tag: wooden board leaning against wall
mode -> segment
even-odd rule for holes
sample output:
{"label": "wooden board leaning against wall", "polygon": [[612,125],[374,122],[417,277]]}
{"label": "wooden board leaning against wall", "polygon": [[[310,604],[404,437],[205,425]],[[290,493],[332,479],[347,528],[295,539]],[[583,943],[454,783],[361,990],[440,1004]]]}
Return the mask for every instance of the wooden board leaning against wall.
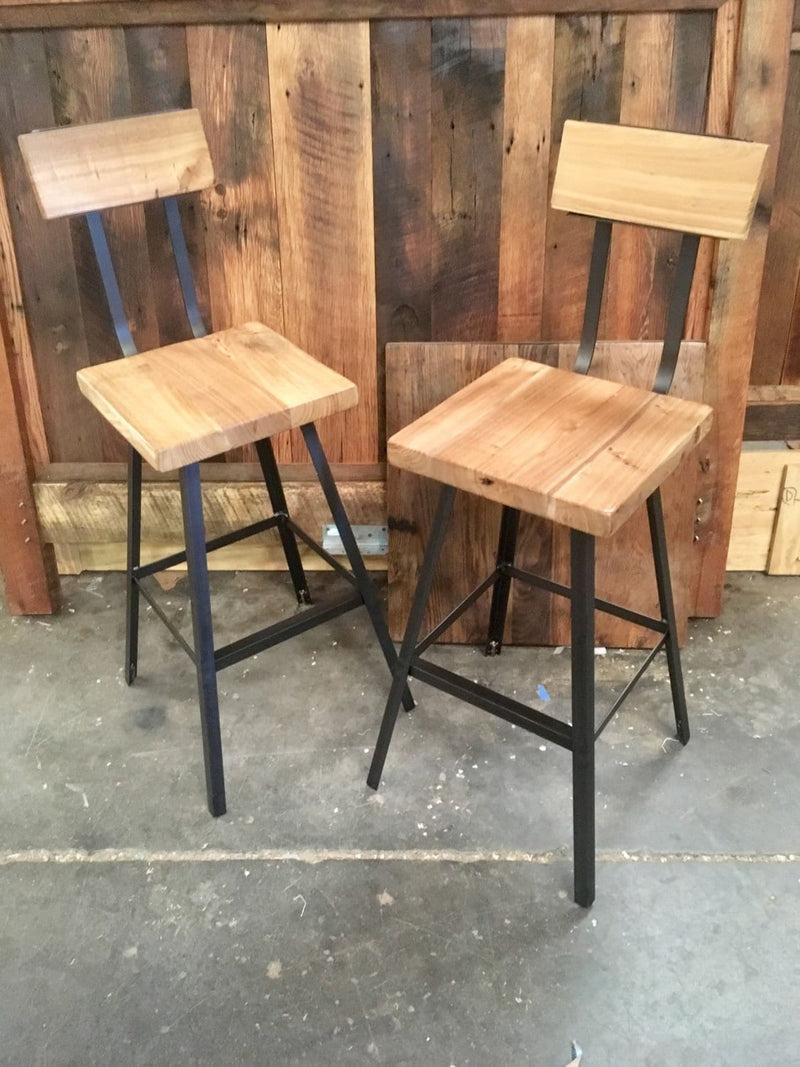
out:
{"label": "wooden board leaning against wall", "polygon": [[[108,485],[124,451],[76,394],[74,370],[114,355],[113,338],[81,222],[45,223],[39,218],[17,154],[16,135],[32,128],[193,104],[201,110],[217,168],[215,187],[184,211],[203,309],[213,329],[259,317],[358,382],[360,407],[325,426],[331,458],[357,484],[371,484],[384,442],[384,354],[387,341],[574,341],[579,331],[590,237],[586,222],[549,212],[546,207],[561,125],[570,117],[737,135],[771,144],[766,184],[751,237],[745,244],[703,248],[689,316],[689,337],[707,341],[702,396],[719,410],[715,433],[694,464],[700,487],[685,496],[691,508],[702,498],[681,589],[688,614],[714,614],[719,610],[761,270],[770,212],[787,70],[792,0],[726,0],[722,3],[627,0],[624,14],[590,3],[555,16],[565,5],[530,0],[530,15],[509,18],[498,0],[497,17],[431,18],[422,3],[417,17],[290,25],[238,23],[235,4],[225,6],[230,22],[200,24],[130,25],[130,4],[90,4],[107,22],[118,7],[119,25],[0,31],[0,165],[7,192],[0,210],[3,304],[8,319],[19,416],[41,483],[65,485],[61,503],[76,494],[76,467]],[[614,241],[601,338],[649,341],[661,337],[675,238],[620,228]],[[121,280],[135,335],[141,346],[177,339],[180,299],[168,277],[165,228],[156,211],[132,208],[109,213],[112,250],[131,249]],[[610,552],[606,571],[623,595],[640,534],[633,533]],[[279,440],[279,457],[302,496],[304,453],[296,435]],[[548,534],[540,546],[545,573],[564,567],[559,545]],[[365,488],[361,521],[385,521],[379,497]],[[171,22],[181,5],[160,5],[161,18]],[[609,631],[602,639],[632,640],[629,634]],[[230,464],[252,459],[241,453],[226,457]],[[557,640],[554,626],[536,640]]]}

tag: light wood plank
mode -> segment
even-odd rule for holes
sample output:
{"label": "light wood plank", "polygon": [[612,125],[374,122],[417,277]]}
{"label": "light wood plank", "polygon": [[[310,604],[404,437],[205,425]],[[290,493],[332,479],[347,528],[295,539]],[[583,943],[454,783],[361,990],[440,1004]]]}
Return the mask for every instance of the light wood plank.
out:
{"label": "light wood plank", "polygon": [[121,205],[140,203],[155,198],[196,191],[212,184],[213,169],[199,113],[196,109],[143,116],[136,116],[99,123],[31,132],[20,136],[19,145],[44,218],[58,218]]}
{"label": "light wood plank", "polygon": [[90,363],[81,311],[80,299],[69,223],[65,220],[48,222],[42,218],[18,148],[17,135],[39,126],[52,126],[55,120],[48,82],[48,66],[43,34],[0,34],[0,159],[3,171],[24,306],[26,313],[50,457],[58,461],[95,460],[102,455],[103,420],[91,410],[82,418],[75,418],[75,405],[81,403],[75,379],[76,370]]}
{"label": "light wood plank", "polygon": [[779,451],[747,450],[741,452],[733,513],[732,530],[727,553],[726,569],[730,571],[766,571],[779,503],[783,474],[786,466],[800,472],[800,452],[783,449]]}
{"label": "light wood plank", "polygon": [[592,216],[718,237],[742,239],[747,236],[760,185],[767,145],[647,129],[570,121],[565,124],[552,198],[554,208]]}
{"label": "light wood plank", "polygon": [[787,465],[784,469],[781,485],[773,535],[767,565],[767,573],[785,575],[800,574],[800,465]]}
{"label": "light wood plank", "polygon": [[170,470],[344,410],[358,402],[356,385],[317,361],[263,324],[250,324],[87,369],[78,373],[80,390],[153,467],[159,470]]}
{"label": "light wood plank", "polygon": [[330,460],[372,462],[378,457],[374,223],[373,210],[369,25],[364,23],[268,26],[268,46],[283,289],[285,332],[287,337],[327,365],[351,377],[359,388],[360,406],[320,428]]}
{"label": "light wood plank", "polygon": [[[39,518],[45,537],[58,545],[119,544],[125,541],[127,488],[123,478],[113,478],[113,465],[105,465],[95,480],[60,478],[55,471],[53,479],[35,482],[34,490]],[[271,514],[264,481],[232,482],[203,478],[204,512],[208,537],[219,536],[237,527],[259,521]],[[146,480],[143,485],[143,538],[153,543],[176,543],[182,546],[183,530],[179,484],[172,480]],[[323,525],[331,522],[331,515],[317,481],[294,481],[286,479],[284,483],[289,512],[295,521],[311,535],[321,539]],[[340,493],[353,524],[381,524],[385,522],[386,502],[384,481],[357,478],[339,482]],[[272,543],[274,530],[257,536],[260,545]]]}

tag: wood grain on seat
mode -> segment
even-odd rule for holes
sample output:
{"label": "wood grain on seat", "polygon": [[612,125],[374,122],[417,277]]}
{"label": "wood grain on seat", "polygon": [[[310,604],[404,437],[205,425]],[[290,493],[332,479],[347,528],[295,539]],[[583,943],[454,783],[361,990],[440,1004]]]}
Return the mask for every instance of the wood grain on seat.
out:
{"label": "wood grain on seat", "polygon": [[58,218],[200,190],[213,184],[214,173],[200,115],[197,108],[129,117],[104,122],[54,128],[20,135],[19,145],[44,218]]}
{"label": "wood grain on seat", "polygon": [[396,466],[600,537],[614,533],[677,465],[682,456],[710,430],[712,410],[704,405],[511,357],[390,438],[387,459]]}
{"label": "wood grain on seat", "polygon": [[767,146],[738,140],[615,125],[570,120],[565,123],[552,195],[553,208],[589,216],[723,238],[746,238],[761,184]]}
{"label": "wood grain on seat", "polygon": [[154,468],[166,472],[230,449],[347,409],[358,403],[357,386],[261,323],[248,323],[243,326],[80,370],[77,376],[81,391]]}

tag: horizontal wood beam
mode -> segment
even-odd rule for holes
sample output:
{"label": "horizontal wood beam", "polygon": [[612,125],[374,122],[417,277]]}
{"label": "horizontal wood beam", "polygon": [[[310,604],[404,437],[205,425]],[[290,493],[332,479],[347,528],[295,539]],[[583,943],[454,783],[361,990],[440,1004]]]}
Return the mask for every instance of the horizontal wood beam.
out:
{"label": "horizontal wood beam", "polygon": [[[33,486],[43,538],[54,544],[60,571],[73,574],[85,569],[124,570],[127,502],[124,465],[118,464],[54,464],[47,468]],[[259,468],[250,464],[204,464],[203,469],[203,497],[207,537],[214,537],[265,518],[271,512]],[[183,549],[183,534],[179,485],[174,478],[149,472],[143,485],[142,524],[144,562]],[[347,514],[354,524],[381,525],[386,524],[386,496],[383,466],[333,466]],[[306,465],[281,466],[289,511],[295,521],[312,536],[321,540],[322,526],[332,520],[320,487]],[[211,569],[285,569],[285,560],[275,531],[269,531],[208,555]],[[317,556],[304,548],[300,551],[309,569],[327,569]],[[385,569],[385,556],[373,556],[367,561],[372,568]]]}
{"label": "horizontal wood beam", "polygon": [[800,385],[796,386],[754,386],[749,389],[744,430],[744,441],[755,441],[800,440]]}
{"label": "horizontal wood beam", "polygon": [[131,25],[344,21],[382,19],[538,15],[545,14],[630,13],[717,9],[723,0],[494,0],[489,5],[483,0],[215,0],[92,0],[47,0],[34,4],[21,0],[0,0],[0,29],[15,29]]}

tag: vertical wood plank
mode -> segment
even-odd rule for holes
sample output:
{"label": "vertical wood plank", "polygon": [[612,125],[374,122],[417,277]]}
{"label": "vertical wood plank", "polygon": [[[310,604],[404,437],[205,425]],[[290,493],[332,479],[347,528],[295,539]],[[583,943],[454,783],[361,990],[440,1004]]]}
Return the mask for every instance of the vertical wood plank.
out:
{"label": "vertical wood plank", "polygon": [[704,400],[714,408],[717,416],[710,434],[700,446],[699,498],[703,499],[705,510],[695,546],[700,569],[691,614],[711,617],[720,611],[738,468],[731,458],[739,455],[761,283],[773,194],[787,80],[792,11],[791,0],[744,0],[731,129],[731,135],[770,144],[763,187],[748,241],[721,242],[718,254],[710,323]]}
{"label": "vertical wood plank", "polygon": [[366,22],[279,25],[267,28],[285,329],[286,335],[317,358],[355,381],[359,389],[359,406],[320,424],[320,432],[332,462],[374,462],[378,456],[374,221],[373,208],[369,26]]}
{"label": "vertical wood plank", "polygon": [[91,461],[101,456],[102,420],[79,395],[74,372],[90,363],[83,327],[69,224],[66,220],[45,221],[41,218],[16,140],[19,133],[55,125],[43,38],[41,32],[0,33],[0,113],[5,117],[0,126],[0,164],[3,169],[24,304],[28,314],[28,323],[50,456],[54,462]]}
{"label": "vertical wood plank", "polygon": [[789,76],[783,127],[775,190],[775,202],[768,240],[753,358],[751,384],[778,384],[784,380],[784,368],[789,352],[795,297],[800,281],[800,52],[790,55]]}
{"label": "vertical wood plank", "polygon": [[501,341],[541,340],[550,148],[553,65],[555,41],[555,17],[509,18],[507,25],[504,107],[499,267],[498,336]]}
{"label": "vertical wood plank", "polygon": [[[192,101],[201,113],[215,170],[215,186],[200,193],[204,226],[212,329],[218,330],[252,320],[261,321],[282,334],[284,328],[279,241],[272,138],[266,31],[265,25],[190,26],[186,29]],[[280,461],[289,461],[301,446],[298,434],[293,445],[287,433],[275,438],[275,450]],[[232,460],[255,460],[254,449],[237,449],[228,456]]]}
{"label": "vertical wood plank", "polygon": [[[620,111],[626,17],[615,15],[592,15],[588,16],[559,16],[556,21],[549,190],[552,187],[564,123],[569,118],[606,122],[618,122]],[[547,340],[573,340],[580,337],[593,229],[591,220],[548,209],[546,259],[542,335]]]}
{"label": "vertical wood plank", "polygon": [[[662,235],[650,228],[616,224],[613,230],[608,271],[604,337],[619,339],[653,338],[663,336],[666,313],[666,280],[658,267],[658,258],[663,242]],[[619,122],[625,125],[664,128],[669,124],[670,86],[675,38],[675,15],[658,13],[628,16],[626,32]]]}
{"label": "vertical wood plank", "polygon": [[10,338],[2,312],[0,312],[0,566],[8,608],[11,614],[51,614],[59,607],[59,588],[52,545],[44,546],[41,540],[30,481],[31,467],[25,448],[22,424],[23,410],[15,393],[10,365]]}
{"label": "vertical wood plank", "polygon": [[[504,95],[498,313],[498,335],[501,341],[532,341],[541,339],[544,295],[555,39],[555,17],[509,18],[507,25]],[[551,641],[551,596],[539,589],[511,583],[505,639],[518,644],[545,644]],[[545,576],[551,574],[553,524],[534,516],[521,515],[517,543],[517,565]],[[480,642],[486,641],[488,597],[474,621]],[[495,509],[487,562],[491,568],[495,548],[499,509]]]}
{"label": "vertical wood plank", "polygon": [[386,421],[385,345],[389,341],[430,340],[431,334],[431,29],[430,20],[378,21],[370,24],[374,207],[375,224],[379,415],[378,424],[380,455],[385,455]]}
{"label": "vertical wood plank", "polygon": [[[192,107],[185,28],[180,26],[132,26],[124,29],[129,73],[132,113],[138,114]],[[188,336],[189,329],[177,275],[163,207],[158,203],[144,204],[146,231],[160,344],[174,343]],[[180,197],[179,204],[201,313],[207,325],[211,323],[203,223],[198,197]]]}
{"label": "vertical wood plank", "polygon": [[0,169],[0,300],[2,304],[0,316],[5,323],[9,338],[8,357],[15,389],[20,399],[20,417],[21,431],[31,458],[33,474],[38,473],[50,459],[29,332],[9,214],[9,206],[4,179]]}
{"label": "vertical wood plank", "polygon": [[[711,135],[724,136],[729,135],[735,78],[736,56],[739,34],[740,0],[726,0],[715,14],[706,114],[705,132]],[[700,243],[694,277],[687,311],[686,334],[687,339],[703,339],[707,338],[711,296],[711,280],[716,260],[717,241],[705,237]]]}
{"label": "vertical wood plank", "polygon": [[494,19],[437,19],[432,22],[432,208],[434,219],[433,248],[432,326],[435,339],[493,340],[497,337],[501,175],[502,169],[505,20]]}
{"label": "vertical wood plank", "polygon": [[[53,30],[45,34],[45,42],[56,125],[84,124],[130,115],[130,95],[124,37],[122,29]],[[141,205],[130,205],[104,212],[104,220],[128,321],[138,348],[143,351],[157,346],[159,339],[151,280],[143,209]],[[80,217],[70,220],[83,323],[91,362],[101,362],[121,357],[85,220]],[[123,460],[127,454],[128,446],[117,432],[103,420],[103,458],[109,461]]]}

